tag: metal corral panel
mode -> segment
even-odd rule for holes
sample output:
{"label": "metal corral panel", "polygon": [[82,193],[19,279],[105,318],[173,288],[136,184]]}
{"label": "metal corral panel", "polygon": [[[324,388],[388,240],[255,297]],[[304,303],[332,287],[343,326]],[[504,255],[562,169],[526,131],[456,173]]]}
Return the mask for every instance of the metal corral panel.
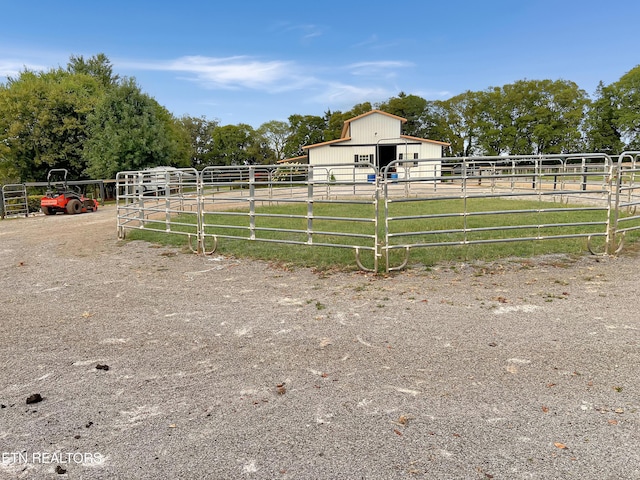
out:
{"label": "metal corral panel", "polygon": [[26,188],[24,184],[9,184],[2,186],[1,190],[2,194],[0,197],[0,213],[2,218],[16,216],[28,216],[29,211],[28,206],[28,198]]}

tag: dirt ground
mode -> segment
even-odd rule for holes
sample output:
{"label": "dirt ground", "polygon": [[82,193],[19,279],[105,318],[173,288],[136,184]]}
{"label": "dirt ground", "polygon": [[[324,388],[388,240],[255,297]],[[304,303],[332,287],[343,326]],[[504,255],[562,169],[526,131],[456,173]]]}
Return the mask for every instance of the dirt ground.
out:
{"label": "dirt ground", "polygon": [[0,359],[0,479],[72,478],[77,479],[380,479],[403,478],[474,479],[640,479],[640,318],[637,300],[640,256],[628,253],[618,257],[545,257],[480,264],[450,264],[428,269],[412,269],[389,276],[360,273],[317,274],[305,269],[288,269],[262,262],[218,256],[198,256],[169,248],[117,240],[113,206],[92,213],[0,221]]}

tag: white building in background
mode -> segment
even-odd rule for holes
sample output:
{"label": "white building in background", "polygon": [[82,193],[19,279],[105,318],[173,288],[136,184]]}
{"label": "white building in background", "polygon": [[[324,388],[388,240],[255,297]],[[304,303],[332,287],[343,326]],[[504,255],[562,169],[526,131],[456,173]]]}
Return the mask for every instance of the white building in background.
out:
{"label": "white building in background", "polygon": [[359,181],[370,179],[374,172],[369,165],[374,165],[381,174],[391,164],[387,174],[400,179],[411,178],[426,178],[433,179],[440,176],[441,168],[442,147],[449,144],[443,142],[414,137],[402,134],[402,125],[406,123],[406,119],[378,110],[373,110],[345,121],[340,139],[302,147],[307,153],[305,162],[314,167],[314,180],[321,181],[331,179],[346,181],[354,180]]}

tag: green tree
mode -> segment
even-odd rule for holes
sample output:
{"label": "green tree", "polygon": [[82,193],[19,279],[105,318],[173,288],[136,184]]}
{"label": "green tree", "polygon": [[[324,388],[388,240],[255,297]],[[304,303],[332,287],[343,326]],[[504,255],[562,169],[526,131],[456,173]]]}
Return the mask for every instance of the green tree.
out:
{"label": "green tree", "polygon": [[285,146],[284,153],[285,158],[293,158],[304,154],[302,147],[318,143],[325,141],[324,133],[327,128],[326,120],[322,117],[316,116],[291,115],[288,120],[291,128],[291,133]]}
{"label": "green tree", "polygon": [[345,120],[354,117],[347,112],[343,114],[340,110],[332,112],[328,109],[324,115],[324,119],[326,127],[323,133],[323,138],[327,141],[335,140],[341,138],[342,131]]}
{"label": "green tree", "polygon": [[496,156],[504,154],[508,154],[516,136],[516,129],[511,109],[507,108],[505,96],[501,87],[492,87],[485,91],[478,93],[478,145],[481,155]]}
{"label": "green tree", "polygon": [[188,139],[184,130],[178,127],[177,123],[166,109],[158,104],[154,99],[143,93],[133,79],[125,79],[109,90],[89,118],[90,137],[85,144],[85,152],[88,162],[88,173],[95,178],[114,178],[117,172],[127,170],[135,170],[162,165],[177,166],[185,166],[189,164]]}
{"label": "green tree", "polygon": [[178,120],[189,139],[190,149],[190,163],[192,167],[200,169],[206,166],[213,165],[214,145],[214,141],[213,132],[218,125],[218,121],[212,121],[208,120],[204,117],[193,117],[185,115]]}
{"label": "green tree", "polygon": [[403,133],[410,136],[421,137],[425,136],[425,112],[427,105],[427,101],[419,96],[413,95],[408,95],[403,92],[399,92],[398,97],[393,97],[378,106],[379,109],[383,111],[406,119],[407,121],[403,128]]}
{"label": "green tree", "polygon": [[491,88],[479,94],[479,112],[477,130],[479,148],[484,154],[495,155],[505,154],[514,155],[568,153],[582,150],[582,134],[583,122],[589,101],[587,94],[572,82],[561,80],[522,80],[512,84]]}
{"label": "green tree", "polygon": [[3,158],[1,166],[3,176],[26,181],[40,181],[46,178],[46,172],[51,168],[67,168],[71,177],[81,177],[84,172],[86,164],[83,154],[84,143],[89,135],[87,124],[88,116],[104,93],[104,89],[95,78],[84,74],[72,74],[61,69],[55,69],[47,72],[36,72],[25,70],[16,78],[9,78],[6,85],[0,85],[0,154]]}
{"label": "green tree", "polygon": [[168,143],[168,150],[169,158],[168,165],[184,168],[185,167],[191,167],[191,147],[189,134],[183,127],[179,120],[175,117],[163,106],[153,99],[151,99],[154,105],[156,112],[156,118],[161,122],[165,129],[166,133],[166,140]]}
{"label": "green tree", "polygon": [[284,152],[290,133],[290,128],[287,122],[274,120],[264,123],[258,128],[257,133],[265,141],[265,147],[269,149],[272,154],[269,163],[274,163],[284,159]]}
{"label": "green tree", "polygon": [[446,100],[426,102],[425,111],[422,117],[423,128],[422,132],[424,137],[449,143],[443,150],[445,156],[471,156],[478,153],[478,124],[479,106],[478,93],[469,91]]}
{"label": "green tree", "polygon": [[458,150],[451,140],[458,140],[448,123],[448,111],[446,101],[434,100],[426,103],[423,121],[423,138],[447,142],[451,145],[443,148],[443,155],[448,157],[455,156],[453,152]]}
{"label": "green tree", "polygon": [[277,160],[275,152],[271,147],[270,141],[257,130],[253,129],[247,125],[242,126],[250,128],[250,137],[247,148],[248,159],[247,163],[252,164],[274,164]]}
{"label": "green tree", "polygon": [[588,95],[574,83],[562,80],[556,81],[547,80],[537,81],[522,80],[502,87],[493,87],[481,92],[468,91],[447,100],[427,102],[422,120],[425,136],[430,139],[445,141],[451,145],[444,150],[446,156],[519,155],[567,153],[583,149],[582,134],[585,113],[589,104]]}
{"label": "green tree", "polygon": [[253,129],[250,125],[244,124],[230,125],[216,127],[213,131],[213,150],[212,159],[213,165],[241,165],[259,163],[256,153],[255,144],[256,137]]}
{"label": "green tree", "polygon": [[67,72],[74,74],[83,74],[91,76],[99,80],[104,87],[110,87],[116,85],[120,78],[118,75],[114,75],[113,68],[109,60],[103,52],[91,57],[86,61],[82,55],[78,56],[72,55],[67,65]]}
{"label": "green tree", "polygon": [[591,102],[585,124],[586,145],[588,151],[604,153],[611,155],[616,155],[624,150],[624,144],[621,133],[617,126],[617,111],[615,105],[614,94],[611,87],[606,86],[600,81],[596,91],[596,98]]}
{"label": "green tree", "polygon": [[620,131],[623,140],[626,144],[626,148],[630,150],[640,150],[640,64],[624,75],[616,82],[610,85],[608,93],[610,93],[616,109],[615,120],[615,126]]}

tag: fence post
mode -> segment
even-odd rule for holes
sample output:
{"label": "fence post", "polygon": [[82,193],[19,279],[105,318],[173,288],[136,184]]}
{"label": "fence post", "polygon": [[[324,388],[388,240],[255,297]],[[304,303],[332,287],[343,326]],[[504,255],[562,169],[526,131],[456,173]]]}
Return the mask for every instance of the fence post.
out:
{"label": "fence post", "polygon": [[[313,206],[314,184],[314,178],[313,165],[309,165],[307,173],[307,243],[312,245],[313,241]],[[327,185],[329,182],[329,177],[327,177]]]}
{"label": "fence post", "polygon": [[255,168],[253,165],[249,167],[249,201],[250,237],[251,241],[256,239],[255,230],[256,226],[255,197]]}
{"label": "fence post", "polygon": [[608,255],[613,255],[619,251],[617,243],[618,229],[618,222],[620,214],[620,196],[622,185],[622,161],[624,154],[619,157],[617,165],[612,162],[610,168],[609,185],[610,196],[611,194],[612,185],[615,185],[615,194],[610,197],[609,204],[611,209],[611,198],[613,198],[613,213],[609,216],[611,224],[610,224],[607,232],[605,250]]}
{"label": "fence post", "polygon": [[196,205],[197,213],[197,219],[196,223],[197,227],[198,244],[197,248],[198,254],[204,254],[206,253],[204,221],[204,206],[203,183],[203,170],[196,170],[196,191],[197,201]]}

